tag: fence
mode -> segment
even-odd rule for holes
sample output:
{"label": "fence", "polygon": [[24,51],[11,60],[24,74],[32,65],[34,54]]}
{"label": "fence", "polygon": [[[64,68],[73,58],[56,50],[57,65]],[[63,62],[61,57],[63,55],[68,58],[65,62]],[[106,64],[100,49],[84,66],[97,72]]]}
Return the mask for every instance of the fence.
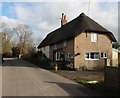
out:
{"label": "fence", "polygon": [[119,67],[115,67],[107,66],[105,68],[105,80],[106,86],[114,90],[119,90],[120,92],[120,65]]}

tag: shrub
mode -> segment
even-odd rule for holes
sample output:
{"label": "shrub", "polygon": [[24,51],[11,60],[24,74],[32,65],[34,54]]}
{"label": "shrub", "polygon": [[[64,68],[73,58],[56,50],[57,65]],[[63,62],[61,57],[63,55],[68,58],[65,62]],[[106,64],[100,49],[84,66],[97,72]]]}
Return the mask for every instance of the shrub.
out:
{"label": "shrub", "polygon": [[8,53],[4,53],[3,56],[3,57],[7,58],[12,57],[12,54],[7,52]]}
{"label": "shrub", "polygon": [[82,66],[78,69],[81,70],[86,70],[88,69],[84,66]]}

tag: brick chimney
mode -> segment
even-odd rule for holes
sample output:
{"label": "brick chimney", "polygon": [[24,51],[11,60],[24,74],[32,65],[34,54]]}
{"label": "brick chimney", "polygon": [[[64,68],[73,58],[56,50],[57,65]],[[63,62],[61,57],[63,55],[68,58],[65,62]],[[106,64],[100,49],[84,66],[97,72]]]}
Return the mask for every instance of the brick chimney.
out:
{"label": "brick chimney", "polygon": [[66,14],[65,16],[63,12],[62,14],[61,23],[61,27],[67,23],[66,16]]}

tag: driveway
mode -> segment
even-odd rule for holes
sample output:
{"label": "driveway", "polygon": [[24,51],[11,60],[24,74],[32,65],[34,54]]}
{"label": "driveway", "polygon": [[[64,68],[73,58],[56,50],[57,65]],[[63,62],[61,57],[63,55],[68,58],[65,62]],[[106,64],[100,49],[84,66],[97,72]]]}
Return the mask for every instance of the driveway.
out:
{"label": "driveway", "polygon": [[39,68],[32,64],[26,61],[18,59],[8,58],[10,59],[6,59],[2,67],[2,96],[96,96],[103,95],[99,93],[90,89],[85,87],[85,86],[79,84],[65,78],[56,74],[50,72],[46,70]]}

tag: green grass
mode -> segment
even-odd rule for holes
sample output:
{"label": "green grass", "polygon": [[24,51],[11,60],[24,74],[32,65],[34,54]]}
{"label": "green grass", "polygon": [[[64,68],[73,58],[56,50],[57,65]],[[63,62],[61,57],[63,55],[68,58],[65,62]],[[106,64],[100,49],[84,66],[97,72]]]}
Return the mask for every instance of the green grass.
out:
{"label": "green grass", "polygon": [[87,84],[88,80],[82,79],[77,83]]}
{"label": "green grass", "polygon": [[104,82],[105,81],[99,81],[96,83],[94,84],[93,82],[92,84],[88,83],[88,80],[83,79],[79,80],[78,84],[79,83],[82,84],[87,87],[93,89],[102,93],[108,96],[118,96],[119,95],[119,91],[111,89],[112,88],[106,87],[106,86]]}

